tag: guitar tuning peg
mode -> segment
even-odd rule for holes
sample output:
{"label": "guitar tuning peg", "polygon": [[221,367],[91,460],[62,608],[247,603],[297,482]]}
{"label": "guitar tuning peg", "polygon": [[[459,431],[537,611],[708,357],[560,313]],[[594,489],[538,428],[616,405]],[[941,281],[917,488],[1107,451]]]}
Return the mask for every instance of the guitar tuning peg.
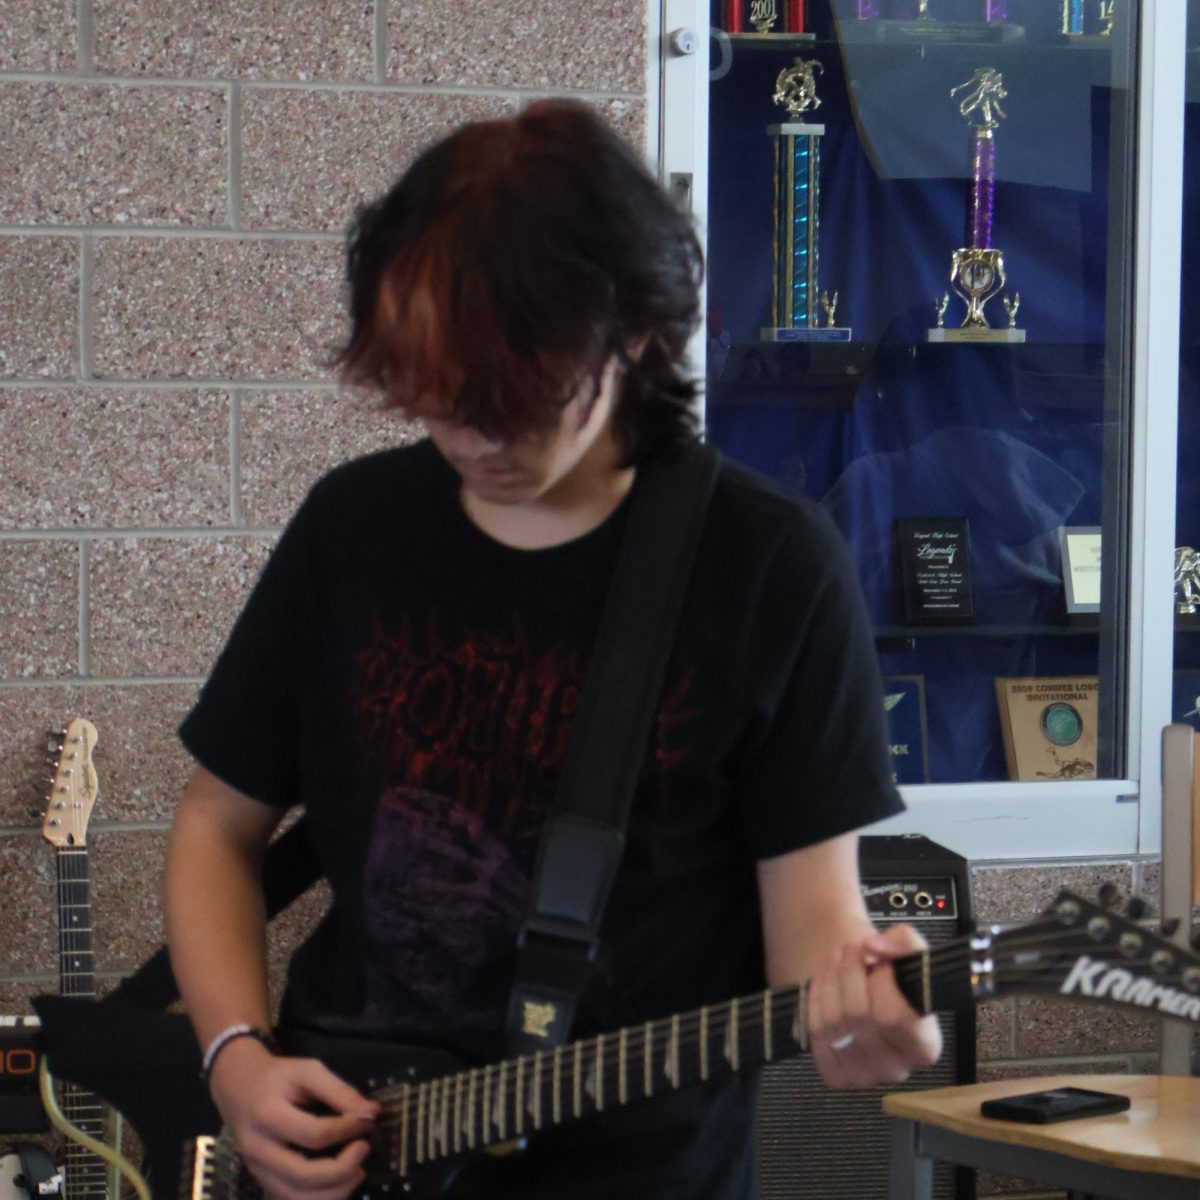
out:
{"label": "guitar tuning peg", "polygon": [[1141,897],[1135,896],[1129,899],[1126,906],[1126,914],[1131,920],[1138,921],[1143,919],[1151,914],[1152,907],[1148,901]]}
{"label": "guitar tuning peg", "polygon": [[1165,919],[1161,924],[1160,930],[1162,935],[1167,938],[1173,937],[1178,930],[1181,922],[1179,917]]}
{"label": "guitar tuning peg", "polygon": [[1114,884],[1109,882],[1102,885],[1098,894],[1098,900],[1101,906],[1107,908],[1112,908],[1119,898],[1119,888]]}

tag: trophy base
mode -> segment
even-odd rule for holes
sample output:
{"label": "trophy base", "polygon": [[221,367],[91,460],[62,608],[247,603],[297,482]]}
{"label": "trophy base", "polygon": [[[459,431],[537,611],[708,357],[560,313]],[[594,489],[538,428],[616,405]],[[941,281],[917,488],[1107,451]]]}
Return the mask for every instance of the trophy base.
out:
{"label": "trophy base", "polygon": [[1110,47],[1114,44],[1112,34],[1090,33],[1086,34],[1063,33],[1059,35],[1060,43],[1070,45],[1085,47]]}
{"label": "trophy base", "polygon": [[848,327],[815,326],[811,327],[765,327],[760,329],[760,341],[782,343],[847,342],[851,340],[852,329]]}
{"label": "trophy base", "polygon": [[782,31],[761,33],[755,32],[730,33],[725,35],[733,42],[739,43],[804,42],[813,42],[817,38],[814,32],[790,32]]}
{"label": "trophy base", "polygon": [[922,20],[872,19],[850,19],[839,22],[839,33],[841,41],[852,42],[990,44],[1020,41],[1026,36],[1023,26],[999,22],[955,22],[932,19]]}
{"label": "trophy base", "polygon": [[1021,328],[980,328],[976,327],[948,328],[938,327],[927,330],[927,340],[931,343],[971,343],[994,344],[1017,344],[1026,342],[1026,330]]}

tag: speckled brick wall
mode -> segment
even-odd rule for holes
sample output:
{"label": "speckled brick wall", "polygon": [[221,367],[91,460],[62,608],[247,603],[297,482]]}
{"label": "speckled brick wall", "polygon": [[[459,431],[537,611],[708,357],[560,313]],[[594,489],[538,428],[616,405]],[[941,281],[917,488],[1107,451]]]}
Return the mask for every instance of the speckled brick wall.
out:
{"label": "speckled brick wall", "polygon": [[[539,94],[573,94],[593,101],[635,142],[645,138],[645,0],[408,3],[403,0],[155,0],[0,0],[0,115],[4,144],[0,196],[0,1012],[25,1011],[29,993],[57,987],[52,851],[38,835],[48,776],[45,731],[79,713],[97,725],[100,796],[91,822],[97,964],[102,988],[136,963],[160,938],[159,877],[166,828],[189,766],[173,735],[281,524],[313,478],[340,459],[412,436],[412,430],[339,391],[324,364],[342,333],[341,234],[352,211],[408,162],[420,145],[467,118],[511,111]],[[1154,1063],[1155,1029],[1116,1012],[1010,999],[980,1010],[979,1054],[984,1075],[1147,1069]],[[980,864],[974,873],[979,918],[1007,922],[1030,918],[1064,881],[1090,892],[1109,879],[1126,891],[1157,889],[1152,863]],[[319,895],[286,921],[274,944],[278,962],[320,906]]]}
{"label": "speckled brick wall", "polygon": [[[357,205],[382,190],[426,144],[464,120],[512,112],[539,95],[572,95],[593,102],[635,145],[646,143],[646,0],[532,0],[512,6],[469,0],[449,5],[383,0],[0,0],[0,632],[0,1013],[26,1011],[29,993],[58,987],[53,851],[39,835],[50,774],[45,732],[83,714],[97,726],[100,795],[89,825],[97,970],[104,989],[160,940],[159,878],[166,831],[189,766],[174,734],[281,525],[316,477],[340,460],[415,436],[413,428],[339,389],[325,364],[343,336],[343,233]],[[281,923],[274,954],[280,962],[322,906],[319,895]]]}

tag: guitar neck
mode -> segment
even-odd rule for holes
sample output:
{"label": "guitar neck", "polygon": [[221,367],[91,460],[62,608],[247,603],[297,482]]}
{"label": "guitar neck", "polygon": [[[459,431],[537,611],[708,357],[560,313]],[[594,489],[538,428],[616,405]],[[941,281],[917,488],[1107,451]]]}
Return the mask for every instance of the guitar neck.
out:
{"label": "guitar neck", "polygon": [[87,848],[62,848],[56,851],[57,880],[59,981],[61,995],[92,997],[96,996],[93,939],[90,898],[90,868]]}
{"label": "guitar neck", "polygon": [[[59,982],[61,995],[93,998],[96,994],[90,896],[90,867],[87,849],[82,846],[56,849],[58,922]],[[103,1200],[107,1195],[107,1169],[102,1159],[92,1151],[70,1140],[65,1150],[67,1200]],[[102,1140],[105,1134],[106,1112],[104,1104],[93,1094],[73,1084],[63,1084],[60,1101],[63,1113],[71,1124],[90,1136]]]}
{"label": "guitar neck", "polygon": [[[792,985],[584,1039],[564,1046],[422,1082],[388,1087],[372,1094],[384,1110],[378,1126],[389,1140],[389,1156],[403,1175],[412,1168],[524,1136],[541,1129],[795,1056],[808,1050],[807,988]],[[899,987],[914,1006],[926,1013],[939,998],[928,951],[894,963]]]}

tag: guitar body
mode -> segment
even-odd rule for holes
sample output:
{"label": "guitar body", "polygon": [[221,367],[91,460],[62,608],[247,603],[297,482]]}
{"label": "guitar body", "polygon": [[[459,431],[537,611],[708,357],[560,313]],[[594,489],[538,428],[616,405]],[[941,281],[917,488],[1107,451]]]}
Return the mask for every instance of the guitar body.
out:
{"label": "guitar body", "polygon": [[[366,1094],[406,1085],[419,1085],[454,1073],[462,1065],[451,1054],[427,1048],[301,1032],[282,1038],[288,1054],[316,1058]],[[189,1149],[190,1162],[185,1162],[183,1178],[203,1183],[199,1190],[193,1192],[194,1200],[262,1200],[263,1190],[244,1168],[239,1154],[226,1133],[216,1137],[197,1139]],[[447,1190],[463,1165],[461,1158],[413,1164],[404,1175],[404,1196],[413,1200],[433,1200]],[[364,1198],[396,1181],[396,1169],[383,1139],[377,1139],[365,1165],[369,1179],[359,1195]],[[171,1180],[170,1196],[178,1196],[175,1180]]]}
{"label": "guitar body", "polygon": [[[503,1152],[533,1133],[717,1080],[808,1050],[807,987],[794,984],[587,1037],[508,1060],[464,1068],[444,1052],[307,1033],[283,1037],[287,1053],[320,1059],[379,1104],[363,1198],[391,1190],[422,1200],[432,1200],[450,1185],[460,1165],[474,1154]],[[1096,904],[1064,892],[1038,921],[1004,931],[995,927],[892,963],[898,988],[917,1012],[943,1011],[1006,994],[1037,994],[1128,1006],[1200,1024],[1200,958]],[[232,1140],[216,1128],[218,1120],[199,1078],[199,1053],[184,1017],[134,1007],[43,996],[35,999],[51,1069],[107,1096],[137,1128],[152,1164],[155,1200],[262,1200],[262,1190],[248,1173]],[[173,1165],[183,1156],[187,1161],[181,1180]]]}

